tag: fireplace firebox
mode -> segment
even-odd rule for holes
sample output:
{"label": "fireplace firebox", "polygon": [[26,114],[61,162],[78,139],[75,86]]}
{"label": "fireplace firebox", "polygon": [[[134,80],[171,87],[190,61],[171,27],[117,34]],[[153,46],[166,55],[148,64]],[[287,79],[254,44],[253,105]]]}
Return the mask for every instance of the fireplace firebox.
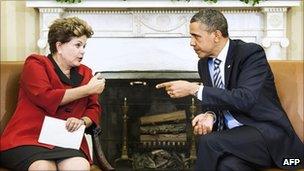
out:
{"label": "fireplace firebox", "polygon": [[101,123],[102,133],[101,137],[103,149],[107,158],[113,166],[117,168],[145,170],[143,169],[180,169],[188,169],[192,166],[195,155],[194,138],[192,134],[191,119],[195,113],[199,112],[200,108],[196,99],[190,96],[178,99],[171,99],[164,90],[155,89],[156,84],[167,81],[176,80],[199,81],[198,73],[190,71],[119,71],[116,72],[100,72],[106,79],[106,87],[100,98],[100,101],[103,109],[101,119]]}

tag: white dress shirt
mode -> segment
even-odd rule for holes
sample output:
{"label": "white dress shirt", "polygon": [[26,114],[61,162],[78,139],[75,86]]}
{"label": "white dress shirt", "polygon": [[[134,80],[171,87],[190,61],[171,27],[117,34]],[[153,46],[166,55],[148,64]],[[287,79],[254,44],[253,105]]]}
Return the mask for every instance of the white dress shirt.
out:
{"label": "white dress shirt", "polygon": [[[223,84],[224,84],[225,87],[225,69],[224,71],[226,59],[228,51],[230,41],[229,38],[224,47],[221,51],[218,56],[213,59],[208,61],[208,66],[212,81],[213,83],[213,78],[214,72],[213,67],[214,69],[214,62],[215,58],[217,58],[222,61],[219,67],[221,72],[220,72]],[[229,111],[224,111],[225,122],[226,126],[230,129],[235,127],[243,125],[235,119]],[[202,84],[199,88],[197,95],[198,95],[197,97],[201,102],[203,99],[202,94],[204,87]]]}

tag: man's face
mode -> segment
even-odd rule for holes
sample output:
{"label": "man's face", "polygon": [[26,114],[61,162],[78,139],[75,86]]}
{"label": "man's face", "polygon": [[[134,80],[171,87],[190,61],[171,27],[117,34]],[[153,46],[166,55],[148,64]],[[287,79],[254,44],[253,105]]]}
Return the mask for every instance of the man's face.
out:
{"label": "man's face", "polygon": [[199,58],[209,57],[210,56],[214,56],[215,44],[215,36],[214,32],[209,33],[206,30],[207,27],[205,25],[198,22],[194,22],[190,23],[190,28],[191,40],[190,44],[193,48],[194,50],[197,54]]}

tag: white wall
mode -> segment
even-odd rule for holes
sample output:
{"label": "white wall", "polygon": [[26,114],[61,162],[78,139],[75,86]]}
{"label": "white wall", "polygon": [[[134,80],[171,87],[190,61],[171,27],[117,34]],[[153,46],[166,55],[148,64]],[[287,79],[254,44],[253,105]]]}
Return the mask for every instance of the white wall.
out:
{"label": "white wall", "polygon": [[303,29],[304,21],[304,17],[303,9],[304,11],[303,5],[304,7],[304,1],[301,1],[301,6],[299,7],[294,7],[289,9],[288,16],[288,22],[289,20],[287,34],[289,38],[290,44],[288,50],[288,59],[295,60],[303,60],[304,58],[304,33]]}
{"label": "white wall", "polygon": [[[25,5],[26,1],[1,1],[1,60],[6,61],[12,60],[15,61],[20,60],[24,60],[26,56],[31,53],[38,52],[39,50],[36,44],[39,36],[39,32],[38,28],[39,24],[39,18],[38,11],[32,8],[27,8]],[[288,59],[295,60],[303,60],[304,58],[303,45],[304,47],[303,32],[303,0],[300,7],[294,7],[290,8],[288,12],[287,35],[289,39],[290,44],[287,50],[288,52]]]}

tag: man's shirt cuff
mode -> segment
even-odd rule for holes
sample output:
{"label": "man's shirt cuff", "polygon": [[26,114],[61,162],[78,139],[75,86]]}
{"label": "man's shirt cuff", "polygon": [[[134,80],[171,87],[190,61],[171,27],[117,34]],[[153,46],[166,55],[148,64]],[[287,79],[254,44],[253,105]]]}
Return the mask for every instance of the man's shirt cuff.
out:
{"label": "man's shirt cuff", "polygon": [[201,101],[202,101],[202,94],[204,86],[202,85],[200,85],[200,86],[197,93],[197,99]]}

